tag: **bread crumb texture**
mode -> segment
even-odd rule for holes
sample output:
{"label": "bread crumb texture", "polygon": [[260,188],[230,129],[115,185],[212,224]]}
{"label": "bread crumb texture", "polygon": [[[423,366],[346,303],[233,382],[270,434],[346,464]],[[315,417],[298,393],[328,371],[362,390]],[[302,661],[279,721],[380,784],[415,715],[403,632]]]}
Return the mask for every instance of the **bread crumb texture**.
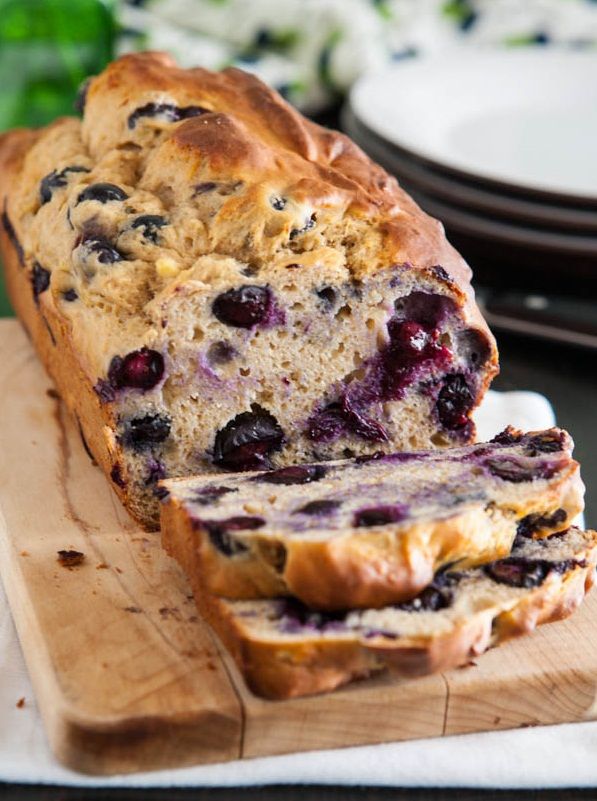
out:
{"label": "bread crumb texture", "polygon": [[105,437],[113,457],[112,482],[142,518],[156,520],[160,478],[224,469],[257,469],[368,452],[443,446],[470,441],[475,435],[470,417],[497,367],[495,344],[473,301],[469,268],[446,241],[441,224],[425,215],[392,179],[345,136],[312,124],[254,76],[232,68],[216,74],[202,69],[181,70],[165,54],[149,53],[125,56],[112,64],[88,87],[83,119],[61,118],[38,134],[3,202],[3,229],[29,274],[32,295],[41,313],[51,308],[59,320],[101,405],[108,411]]}

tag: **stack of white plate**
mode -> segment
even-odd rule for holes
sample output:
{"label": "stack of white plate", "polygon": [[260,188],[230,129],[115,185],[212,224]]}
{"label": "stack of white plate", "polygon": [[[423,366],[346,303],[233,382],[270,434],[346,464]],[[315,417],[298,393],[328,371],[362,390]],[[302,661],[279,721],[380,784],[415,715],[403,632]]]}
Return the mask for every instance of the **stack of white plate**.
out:
{"label": "stack of white plate", "polygon": [[597,53],[549,50],[512,51],[478,50],[398,63],[381,73],[363,77],[353,88],[342,119],[347,132],[376,160],[383,164],[430,214],[442,220],[452,241],[472,263],[477,274],[484,282],[568,291],[578,294],[597,291]]}

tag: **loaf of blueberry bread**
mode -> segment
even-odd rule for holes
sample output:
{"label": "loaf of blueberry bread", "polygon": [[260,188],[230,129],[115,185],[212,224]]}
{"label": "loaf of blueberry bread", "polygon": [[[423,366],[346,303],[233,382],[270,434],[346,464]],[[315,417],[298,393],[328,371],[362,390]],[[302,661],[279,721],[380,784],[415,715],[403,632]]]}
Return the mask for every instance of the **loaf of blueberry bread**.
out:
{"label": "loaf of blueberry bread", "polygon": [[272,471],[168,480],[161,484],[167,493],[162,509],[162,538],[165,548],[180,559],[184,569],[212,593],[237,600],[292,595],[311,607],[328,610],[380,606],[409,599],[427,586],[437,571],[448,564],[467,567],[501,558],[509,552],[517,531],[542,536],[567,528],[582,509],[584,489],[577,464],[571,457],[572,440],[559,428],[525,434],[509,428],[489,443],[435,451],[383,454],[335,462],[291,466]]}
{"label": "loaf of blueberry bread", "polygon": [[475,304],[467,265],[446,241],[441,224],[425,215],[388,175],[344,136],[309,122],[255,77],[233,68],[219,73],[180,69],[164,54],[125,55],[91,80],[80,99],[83,119],[63,118],[41,131],[16,130],[0,138],[1,247],[10,297],[66,403],[76,415],[87,446],[132,514],[148,527],[158,523],[158,479],[221,470],[255,470],[356,455],[447,446],[474,440],[472,413],[497,369],[496,345]]}
{"label": "loaf of blueberry bread", "polygon": [[561,619],[574,612],[593,583],[597,558],[597,533],[573,528],[545,539],[517,538],[511,556],[482,567],[438,573],[431,585],[411,601],[379,609],[330,612],[313,611],[294,599],[230,601],[207,594],[196,576],[191,578],[198,606],[228,648],[252,691],[268,698],[281,699],[329,691],[352,680],[368,676],[389,668],[404,677],[414,677],[459,667],[505,639],[532,631],[539,624]]}

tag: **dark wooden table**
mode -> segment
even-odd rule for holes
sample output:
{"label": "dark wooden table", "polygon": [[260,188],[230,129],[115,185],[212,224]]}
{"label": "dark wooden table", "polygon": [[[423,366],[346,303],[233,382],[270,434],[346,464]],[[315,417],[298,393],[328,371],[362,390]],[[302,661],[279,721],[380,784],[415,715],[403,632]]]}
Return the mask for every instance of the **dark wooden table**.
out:
{"label": "dark wooden table", "polygon": [[[576,440],[576,453],[583,466],[584,479],[587,486],[587,524],[597,526],[597,370],[597,353],[525,339],[501,336],[499,340],[501,354],[502,372],[493,387],[502,390],[525,389],[537,391],[547,396],[553,403],[559,423],[570,431]],[[0,784],[0,801],[116,801],[164,799],[171,801],[228,801],[258,798],[262,801],[388,801],[432,801],[458,801],[532,799],[557,799],[563,801],[597,798],[597,790],[510,792],[463,790],[408,790],[365,788],[279,787],[251,789],[201,790],[91,790]]]}

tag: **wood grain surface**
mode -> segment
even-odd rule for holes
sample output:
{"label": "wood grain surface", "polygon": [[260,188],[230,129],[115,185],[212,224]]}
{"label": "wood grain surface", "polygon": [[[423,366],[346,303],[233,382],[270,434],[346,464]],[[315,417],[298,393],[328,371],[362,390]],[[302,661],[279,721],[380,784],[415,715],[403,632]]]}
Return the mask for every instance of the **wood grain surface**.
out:
{"label": "wood grain surface", "polygon": [[[316,749],[585,719],[594,715],[597,684],[597,593],[593,593],[571,621],[549,625],[531,636],[511,642],[478,659],[475,665],[446,674],[403,683],[387,675],[361,682],[325,696],[279,702],[261,700],[249,693],[231,660],[208,627],[198,619],[184,576],[159,547],[159,536],[141,531],[129,518],[85,450],[77,426],[69,419],[17,322],[0,320],[1,385],[0,400],[0,568],[51,747],[60,761],[77,771],[106,774],[154,769]],[[82,566],[67,568],[57,562],[57,551],[71,548],[86,554]]]}

